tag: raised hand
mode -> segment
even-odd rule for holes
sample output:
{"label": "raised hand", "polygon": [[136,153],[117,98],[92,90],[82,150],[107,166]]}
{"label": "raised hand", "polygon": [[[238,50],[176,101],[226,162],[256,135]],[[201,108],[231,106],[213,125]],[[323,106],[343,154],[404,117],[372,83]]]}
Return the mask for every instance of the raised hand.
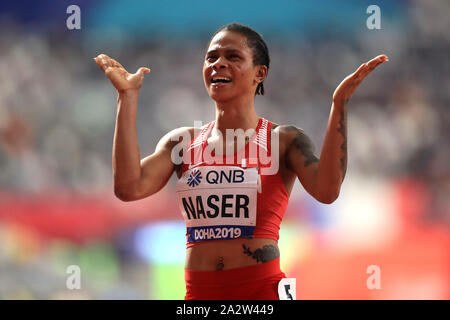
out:
{"label": "raised hand", "polygon": [[99,54],[94,60],[100,68],[105,74],[114,86],[119,93],[129,90],[135,90],[137,91],[141,88],[145,73],[149,73],[151,69],[143,67],[139,68],[136,73],[132,74],[127,72],[125,68],[118,62],[105,54]]}
{"label": "raised hand", "polygon": [[333,95],[333,102],[342,103],[346,103],[350,98],[353,94],[357,88],[367,75],[371,72],[379,65],[389,60],[386,55],[382,54],[363,64],[353,73],[346,77],[339,85],[336,89]]}

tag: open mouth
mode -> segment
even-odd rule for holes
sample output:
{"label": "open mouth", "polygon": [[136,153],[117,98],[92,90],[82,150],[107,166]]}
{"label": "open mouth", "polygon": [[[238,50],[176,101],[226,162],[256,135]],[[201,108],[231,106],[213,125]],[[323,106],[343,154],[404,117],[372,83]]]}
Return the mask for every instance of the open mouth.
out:
{"label": "open mouth", "polygon": [[226,77],[215,77],[211,79],[211,84],[215,85],[216,86],[220,86],[218,85],[230,83],[232,82],[232,80]]}

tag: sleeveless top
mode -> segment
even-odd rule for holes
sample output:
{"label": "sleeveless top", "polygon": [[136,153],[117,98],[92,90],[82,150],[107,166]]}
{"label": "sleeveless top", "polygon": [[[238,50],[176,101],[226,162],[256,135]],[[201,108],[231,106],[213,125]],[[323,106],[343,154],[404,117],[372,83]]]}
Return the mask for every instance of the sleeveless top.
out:
{"label": "sleeveless top", "polygon": [[[239,238],[267,238],[275,240],[279,240],[279,228],[286,209],[289,197],[279,173],[278,166],[274,164],[278,157],[278,152],[273,156],[271,148],[271,122],[260,117],[255,133],[245,147],[230,155],[215,155],[215,151],[208,147],[207,139],[216,124],[214,120],[202,128],[200,132],[191,142],[187,150],[183,155],[182,174],[176,185],[178,203],[186,224],[187,248],[205,241],[228,240]],[[223,152],[221,146],[219,154]]]}

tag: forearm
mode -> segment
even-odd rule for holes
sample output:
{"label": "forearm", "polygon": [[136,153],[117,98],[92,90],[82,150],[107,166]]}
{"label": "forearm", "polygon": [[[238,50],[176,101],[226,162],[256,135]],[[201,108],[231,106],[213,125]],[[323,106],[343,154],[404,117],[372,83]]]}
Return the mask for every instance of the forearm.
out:
{"label": "forearm", "polygon": [[317,176],[317,189],[324,193],[326,198],[331,198],[331,202],[335,200],[339,195],[340,187],[346,174],[347,164],[347,101],[340,101],[333,101],[329,118],[326,134],[319,161]]}
{"label": "forearm", "polygon": [[[341,185],[345,177],[347,166],[347,103],[354,92],[365,77],[376,67],[380,64],[389,60],[386,55],[379,55],[379,56],[360,66],[356,71],[345,78],[336,89],[333,94],[333,100],[326,133],[320,156],[320,160],[317,160],[311,151],[311,144],[302,132],[298,132],[296,137],[292,139],[287,149],[288,168],[295,172],[307,191],[321,202],[327,203],[331,203],[336,200],[339,194]],[[299,159],[302,159],[303,166],[300,165]],[[316,163],[312,167],[311,163]]]}
{"label": "forearm", "polygon": [[141,175],[140,156],[140,151],[138,141],[136,124],[138,97],[138,91],[131,91],[129,92],[123,92],[119,93],[118,98],[116,122],[113,145],[113,152],[112,159],[114,179],[114,186],[117,193],[124,192],[122,188],[129,188],[130,184],[139,179]]}

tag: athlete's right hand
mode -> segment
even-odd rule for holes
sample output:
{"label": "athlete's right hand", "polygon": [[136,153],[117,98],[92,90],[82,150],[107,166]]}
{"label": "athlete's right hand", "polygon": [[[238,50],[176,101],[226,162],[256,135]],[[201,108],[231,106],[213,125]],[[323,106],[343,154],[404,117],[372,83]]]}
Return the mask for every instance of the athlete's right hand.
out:
{"label": "athlete's right hand", "polygon": [[135,90],[137,91],[141,88],[145,73],[149,73],[151,69],[143,67],[139,68],[137,72],[133,74],[128,73],[122,65],[115,60],[104,54],[99,54],[94,60],[100,68],[105,74],[114,86],[119,93],[124,92],[130,90]]}

